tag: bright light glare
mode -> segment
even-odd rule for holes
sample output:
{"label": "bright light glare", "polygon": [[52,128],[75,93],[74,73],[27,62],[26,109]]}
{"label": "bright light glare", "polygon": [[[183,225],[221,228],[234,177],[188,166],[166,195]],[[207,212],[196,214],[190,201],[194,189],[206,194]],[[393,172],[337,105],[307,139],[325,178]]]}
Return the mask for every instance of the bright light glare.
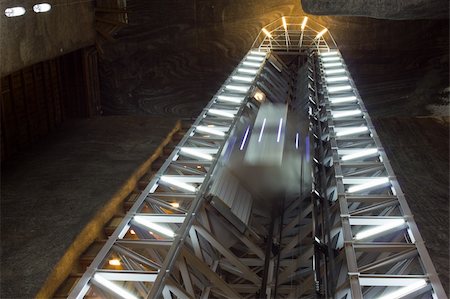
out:
{"label": "bright light glare", "polygon": [[335,128],[336,136],[340,137],[341,136],[345,136],[354,134],[361,133],[368,131],[368,129],[366,126],[362,126],[360,127],[342,128]]}
{"label": "bright light glare", "polygon": [[324,35],[328,30],[326,27],[325,29],[324,29],[317,34],[315,38],[318,39]]}
{"label": "bright light glare", "polygon": [[253,74],[253,75],[257,74],[258,70],[252,69],[240,68],[239,67],[238,72],[248,74]]}
{"label": "bright light glare", "polygon": [[40,3],[42,4],[37,4],[33,6],[33,11],[36,13],[40,13],[47,12],[51,10],[51,5],[48,3]]}
{"label": "bright light glare", "polygon": [[245,145],[246,141],[247,140],[250,128],[251,127],[247,127],[246,131],[241,144],[240,149],[242,151]]}
{"label": "bright light glare", "polygon": [[142,216],[136,216],[132,219],[134,219],[134,221],[150,229],[167,236],[173,238],[175,235],[175,233],[170,229],[159,225],[149,221]]}
{"label": "bright light glare", "polygon": [[282,20],[283,26],[285,30],[287,30],[287,26],[286,19],[283,15]]}
{"label": "bright light glare", "polygon": [[253,81],[255,79],[252,77],[236,76],[232,76],[232,79],[238,81],[249,82],[249,83]]}
{"label": "bright light glare", "polygon": [[397,290],[380,297],[379,297],[375,299],[397,299],[404,298],[405,296],[417,291],[427,286],[427,282],[425,279],[421,279],[421,280],[415,283],[405,287],[403,287]]}
{"label": "bright light glare", "polygon": [[238,104],[242,102],[244,99],[243,97],[238,97],[228,96],[220,95],[216,98],[218,98],[218,100],[225,102],[236,103]]}
{"label": "bright light glare", "polygon": [[280,141],[281,133],[282,128],[283,118],[280,118],[279,126],[278,131],[277,139],[277,143]]}
{"label": "bright light glare", "polygon": [[338,52],[336,51],[331,51],[327,52],[322,52],[321,51],[320,56],[331,56],[338,55]]}
{"label": "bright light glare", "polygon": [[247,60],[254,61],[262,62],[265,58],[260,56],[250,56],[250,55],[246,57]]}
{"label": "bright light glare", "polygon": [[365,190],[382,185],[383,185],[389,182],[389,178],[388,177],[385,177],[381,178],[374,179],[370,182],[356,185],[354,185],[348,188],[347,192],[349,193],[353,193]]}
{"label": "bright light glare", "polygon": [[194,148],[192,148],[182,147],[180,151],[189,155],[197,157],[202,159],[212,161],[214,156],[200,152]]}
{"label": "bright light glare", "polygon": [[245,61],[244,63],[243,61],[243,65],[245,66],[252,67],[258,67],[258,68],[260,67],[260,63],[252,62]]}
{"label": "bright light glare", "polygon": [[324,80],[329,83],[336,82],[348,81],[348,76],[336,76],[334,77],[328,77]]}
{"label": "bright light glare", "polygon": [[296,149],[300,148],[299,147],[299,133],[296,133],[296,139],[295,141]]}
{"label": "bright light glare", "polygon": [[393,219],[391,220],[386,220],[387,224],[379,225],[373,228],[357,233],[354,238],[357,240],[365,239],[366,238],[377,235],[379,234],[401,226],[405,223],[405,219]]}
{"label": "bright light glare", "polygon": [[249,90],[250,86],[245,86],[231,85],[227,85],[225,88],[229,90],[231,90],[241,92],[247,92]]}
{"label": "bright light glare", "polygon": [[303,31],[305,29],[308,18],[309,17],[304,17],[304,18],[301,25],[301,30]]}
{"label": "bright light glare", "polygon": [[264,32],[264,33],[267,37],[272,38],[272,36],[270,32],[265,28],[262,28],[262,32]]}
{"label": "bright light glare", "polygon": [[322,60],[324,62],[339,61],[340,59],[340,57],[336,56],[338,57],[323,57]]}
{"label": "bright light glare", "polygon": [[6,8],[4,12],[5,16],[8,17],[15,17],[24,15],[26,12],[26,11],[24,7],[12,7],[10,8]]}
{"label": "bright light glare", "polygon": [[229,118],[234,118],[235,115],[232,113],[228,111],[225,111],[217,109],[209,109],[208,112],[208,114],[216,115],[217,116],[221,116]]}
{"label": "bright light glare", "polygon": [[261,142],[263,134],[263,133],[265,126],[266,122],[266,118],[264,118],[260,133],[259,135],[258,142]]}
{"label": "bright light glare", "polygon": [[344,85],[342,86],[327,86],[327,89],[329,93],[339,92],[343,91],[347,91],[352,89],[350,85]]}
{"label": "bright light glare", "polygon": [[108,261],[108,264],[112,266],[120,266],[121,264],[120,260],[118,259],[112,259]]}
{"label": "bright light glare", "polygon": [[254,55],[266,56],[266,52],[258,51],[251,51],[250,53]]}
{"label": "bright light glare", "polygon": [[100,274],[96,273],[93,278],[96,282],[100,284],[114,293],[126,299],[138,299],[138,297],[137,297],[125,290],[119,286],[101,276]]}
{"label": "bright light glare", "polygon": [[336,118],[334,119],[350,116],[360,115],[361,114],[361,110],[357,109],[353,110],[337,111],[331,111],[333,118]]}
{"label": "bright light glare", "polygon": [[347,161],[359,158],[365,157],[376,154],[378,153],[378,149],[374,148],[369,148],[371,149],[363,149],[355,153],[342,156],[341,160],[343,161]]}
{"label": "bright light glare", "polygon": [[331,75],[336,74],[345,73],[345,69],[341,68],[343,69],[338,69],[324,70],[325,74],[327,75]]}
{"label": "bright light glare", "polygon": [[333,67],[342,66],[342,63],[340,62],[332,62],[328,63],[324,63],[323,66],[326,68]]}
{"label": "bright light glare", "polygon": [[347,97],[339,97],[329,98],[330,102],[334,104],[350,102],[356,101],[357,100],[356,96],[349,96]]}
{"label": "bright light glare", "polygon": [[177,202],[174,202],[170,203],[171,206],[175,208],[179,208],[180,206],[181,205]]}
{"label": "bright light glare", "polygon": [[203,133],[207,133],[219,136],[225,136],[225,133],[221,131],[213,129],[203,126],[197,126],[196,129],[196,131],[203,132]]}

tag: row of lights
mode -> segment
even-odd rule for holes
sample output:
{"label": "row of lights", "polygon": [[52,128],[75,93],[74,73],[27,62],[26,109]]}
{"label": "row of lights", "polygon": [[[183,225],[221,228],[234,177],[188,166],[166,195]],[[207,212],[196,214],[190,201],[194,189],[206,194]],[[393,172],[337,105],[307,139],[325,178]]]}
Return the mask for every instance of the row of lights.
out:
{"label": "row of lights", "polygon": [[[326,52],[321,54],[321,59],[323,62],[324,72],[327,76],[324,80],[328,83],[335,83],[348,82],[349,78],[345,74],[345,70],[340,59],[337,52]],[[358,232],[354,237],[355,240],[362,240],[396,229],[403,227],[408,224],[404,218],[389,219],[382,225],[376,225],[372,228]],[[403,298],[429,285],[425,279],[420,279],[408,285],[380,297],[377,299],[394,299]],[[354,185],[347,189],[347,193],[356,193],[365,190],[391,183],[388,177],[379,177],[362,184]],[[380,154],[377,148],[366,148],[342,156],[340,160],[347,161]],[[368,126],[360,126],[362,127],[342,128],[335,128],[336,136],[343,136],[369,132]],[[332,117],[335,118],[362,115],[362,111],[358,108],[353,110],[337,111],[331,111]],[[353,95],[349,96],[333,96],[328,99],[333,104],[348,103],[357,102],[357,98]],[[341,85],[339,86],[327,87],[328,93],[332,94],[344,92],[352,90],[351,85]]]}
{"label": "row of lights", "polygon": [[[26,13],[26,9],[23,7],[17,6],[19,7],[14,7],[6,8],[4,12],[5,16],[8,17],[16,17],[24,15]],[[51,5],[48,3],[42,3],[38,4],[33,5],[33,11],[36,13],[42,13],[47,12],[51,10]]]}
{"label": "row of lights", "polygon": [[[316,34],[315,40],[316,39],[320,39],[328,30],[329,29],[325,28]],[[308,17],[305,16],[301,24],[301,29],[303,32],[305,28],[308,20]],[[262,32],[269,38],[272,38],[272,34],[266,28],[262,28]],[[287,30],[287,24],[286,19],[283,15],[282,20],[284,29]]]}
{"label": "row of lights", "polygon": [[[243,95],[226,95],[222,94],[217,97],[217,101],[239,104],[245,99],[244,93],[248,92],[262,63],[265,59],[266,53],[253,51],[248,55],[243,63],[243,67],[238,67],[238,73],[248,75],[233,75],[231,78],[233,82],[225,86],[224,92],[238,93]],[[132,218],[134,222],[146,228],[173,239],[177,234],[167,226],[158,224],[148,220],[145,216],[136,215]],[[93,280],[100,284],[114,293],[124,298],[131,299],[137,299],[137,297],[118,285],[106,279],[98,273],[94,275]],[[180,154],[197,158],[201,160],[211,161],[215,158],[211,154],[198,148],[192,147],[180,147]],[[198,187],[189,184],[176,179],[169,175],[164,175],[160,177],[160,181],[171,186],[185,190],[194,193],[198,191]],[[197,125],[194,130],[197,132],[209,134],[221,137],[225,137],[225,132],[216,127]],[[234,118],[238,111],[236,110],[227,110],[210,108],[206,112],[204,116],[209,115],[213,115],[228,118]],[[121,261],[116,258],[112,258],[107,262],[112,266],[121,266]],[[171,207],[178,208],[179,203],[170,203]],[[131,235],[136,233],[132,230],[130,230]],[[233,84],[235,81],[240,85]],[[246,84],[242,86],[240,83]]]}

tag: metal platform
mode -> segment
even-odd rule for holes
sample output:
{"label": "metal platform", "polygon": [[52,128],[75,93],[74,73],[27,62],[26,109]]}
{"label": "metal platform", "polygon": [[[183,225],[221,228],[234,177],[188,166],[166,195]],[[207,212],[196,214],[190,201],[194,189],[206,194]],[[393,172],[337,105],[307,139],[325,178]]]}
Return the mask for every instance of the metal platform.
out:
{"label": "metal platform", "polygon": [[[446,297],[403,195],[356,88],[332,37],[325,28],[302,17],[284,17],[263,29],[250,50],[202,112],[72,290],[69,298],[313,298],[442,298]],[[285,105],[286,109],[271,109],[271,105]]]}

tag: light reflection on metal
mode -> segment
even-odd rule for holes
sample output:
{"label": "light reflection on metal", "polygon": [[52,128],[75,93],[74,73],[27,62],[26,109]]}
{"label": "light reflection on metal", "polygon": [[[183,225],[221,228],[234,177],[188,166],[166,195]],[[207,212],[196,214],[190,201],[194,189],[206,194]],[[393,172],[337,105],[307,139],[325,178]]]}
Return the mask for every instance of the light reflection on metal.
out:
{"label": "light reflection on metal", "polygon": [[249,132],[250,128],[250,126],[248,126],[245,132],[240,148],[241,152],[244,148],[245,144],[248,137]]}

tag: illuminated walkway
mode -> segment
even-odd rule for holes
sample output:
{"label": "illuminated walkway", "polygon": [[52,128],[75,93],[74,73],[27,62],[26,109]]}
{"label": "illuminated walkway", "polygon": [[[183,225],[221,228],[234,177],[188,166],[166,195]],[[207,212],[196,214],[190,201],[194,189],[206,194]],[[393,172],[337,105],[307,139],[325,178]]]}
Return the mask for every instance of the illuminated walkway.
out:
{"label": "illuminated walkway", "polygon": [[[440,282],[385,153],[342,57],[329,32],[324,28],[303,18],[282,18],[264,28],[247,54],[208,104],[111,236],[72,290],[69,298],[98,297],[149,298],[255,298],[312,298],[316,295],[340,298],[446,298]],[[280,185],[291,178],[296,182],[279,189],[270,186],[265,193],[276,205],[260,200],[265,196],[257,190],[273,182]],[[282,171],[268,180],[258,170]],[[257,188],[251,176],[258,176],[259,184]],[[288,158],[290,167],[283,164]]]}

